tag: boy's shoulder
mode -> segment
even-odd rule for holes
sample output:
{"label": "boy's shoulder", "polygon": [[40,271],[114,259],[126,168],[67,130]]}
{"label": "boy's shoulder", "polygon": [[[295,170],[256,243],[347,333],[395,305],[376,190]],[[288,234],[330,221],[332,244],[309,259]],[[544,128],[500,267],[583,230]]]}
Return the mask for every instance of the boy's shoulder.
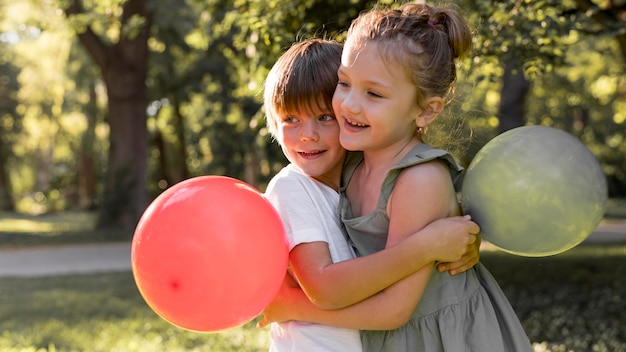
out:
{"label": "boy's shoulder", "polygon": [[266,193],[281,192],[292,190],[295,188],[301,188],[303,184],[312,183],[313,181],[311,178],[301,173],[295,168],[293,164],[289,164],[282,168],[270,181],[267,188]]}

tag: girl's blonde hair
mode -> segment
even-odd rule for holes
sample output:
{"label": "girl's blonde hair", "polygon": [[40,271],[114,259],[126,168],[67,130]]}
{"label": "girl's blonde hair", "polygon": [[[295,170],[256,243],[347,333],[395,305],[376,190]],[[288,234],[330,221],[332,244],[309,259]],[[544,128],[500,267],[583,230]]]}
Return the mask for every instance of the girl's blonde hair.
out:
{"label": "girl's blonde hair", "polygon": [[446,98],[453,89],[456,81],[456,60],[467,54],[471,47],[472,41],[471,30],[456,6],[451,4],[435,7],[425,4],[408,3],[396,9],[377,8],[362,14],[352,22],[347,35],[346,45],[357,51],[371,41],[376,42],[384,60],[391,64],[400,64],[411,78],[417,89],[417,100],[421,107],[426,98],[434,96]]}

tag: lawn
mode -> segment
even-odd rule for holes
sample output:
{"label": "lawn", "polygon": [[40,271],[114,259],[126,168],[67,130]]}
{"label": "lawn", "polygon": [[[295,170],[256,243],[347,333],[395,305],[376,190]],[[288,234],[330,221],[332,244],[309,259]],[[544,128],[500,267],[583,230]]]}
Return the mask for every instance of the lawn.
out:
{"label": "lawn", "polygon": [[[38,278],[0,278],[0,351],[7,352],[72,351],[129,351],[267,351],[269,330],[257,330],[252,322],[244,326],[219,333],[204,334],[187,331],[174,327],[154,314],[139,295],[130,272],[92,275],[73,275]],[[626,243],[583,244],[565,253],[545,258],[528,258],[515,256],[498,251],[484,250],[480,259],[494,275],[513,305],[537,352],[626,351]],[[0,217],[0,247],[8,248],[37,245],[56,245],[64,243],[107,241],[108,236],[92,231],[93,215],[81,213],[68,213],[33,217],[12,215]],[[626,218],[623,201],[612,212]]]}
{"label": "lawn", "polygon": [[220,333],[204,334],[187,331],[173,326],[163,320],[149,309],[137,291],[131,273],[113,273],[93,275],[74,275],[38,278],[0,278],[0,352],[71,351],[108,352],[117,351],[121,352],[208,351],[266,351],[270,334],[265,330],[257,330],[253,323]]}
{"label": "lawn", "polygon": [[[38,278],[0,278],[0,352],[73,351],[142,351],[267,351],[268,331],[255,329],[253,322],[242,327],[219,333],[204,334],[186,331],[175,327],[164,321],[149,309],[137,291],[131,273],[112,273],[93,275],[74,275]],[[545,258],[522,258],[499,252],[484,251],[482,260],[496,278],[511,301],[537,351],[598,351],[603,352],[626,351],[626,244],[609,246],[582,245],[564,254]]]}
{"label": "lawn", "polygon": [[499,252],[482,252],[481,261],[492,273],[513,305],[528,335],[535,347],[535,351],[567,352],[572,351],[579,352],[596,351],[609,352],[626,351],[626,243],[606,245],[593,245],[583,244],[565,253],[545,258],[529,258],[519,257]]}

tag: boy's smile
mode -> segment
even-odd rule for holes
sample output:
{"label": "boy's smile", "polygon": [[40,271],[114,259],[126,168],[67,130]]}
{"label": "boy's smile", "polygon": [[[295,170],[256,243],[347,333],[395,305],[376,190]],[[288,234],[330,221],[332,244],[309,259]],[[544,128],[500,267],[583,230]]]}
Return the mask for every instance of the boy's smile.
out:
{"label": "boy's smile", "polygon": [[277,130],[277,137],[284,154],[290,162],[296,166],[299,171],[333,188],[338,189],[345,153],[339,142],[339,127],[333,113],[319,110],[320,111],[300,112],[288,113],[281,117]]}

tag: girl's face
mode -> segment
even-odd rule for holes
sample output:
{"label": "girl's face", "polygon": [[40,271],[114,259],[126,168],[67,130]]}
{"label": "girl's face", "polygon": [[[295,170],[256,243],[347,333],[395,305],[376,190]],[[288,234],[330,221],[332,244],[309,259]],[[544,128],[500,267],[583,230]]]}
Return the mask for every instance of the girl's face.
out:
{"label": "girl's face", "polygon": [[344,47],[341,63],[338,72],[339,81],[333,97],[333,108],[339,121],[341,146],[349,150],[361,150],[365,151],[383,149],[392,145],[405,144],[417,134],[416,118],[421,111],[416,98],[416,88],[404,71],[390,60],[384,61],[379,52],[377,43],[370,42],[361,50],[356,51],[349,41]]}
{"label": "girl's face", "polygon": [[339,142],[339,127],[333,111],[291,112],[280,117],[277,130],[277,138],[287,159],[299,169],[303,174],[312,177],[334,189],[338,189],[341,173],[346,152]]}

